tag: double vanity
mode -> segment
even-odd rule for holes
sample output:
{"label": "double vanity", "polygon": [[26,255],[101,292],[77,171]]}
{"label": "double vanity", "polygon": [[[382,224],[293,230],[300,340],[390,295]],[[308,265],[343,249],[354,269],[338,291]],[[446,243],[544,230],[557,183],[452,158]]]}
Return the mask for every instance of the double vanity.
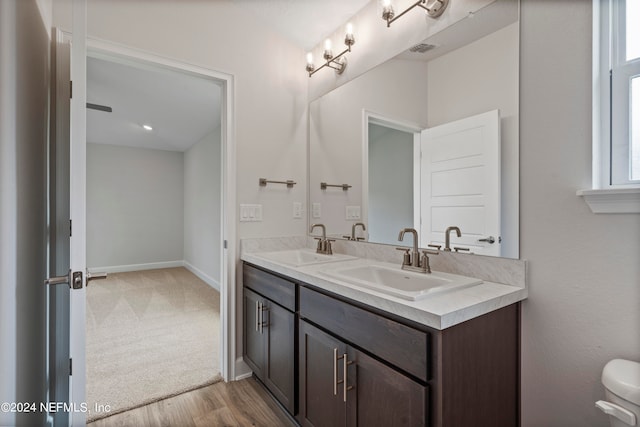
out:
{"label": "double vanity", "polygon": [[445,253],[432,257],[432,273],[403,270],[403,255],[392,247],[338,240],[331,255],[316,253],[315,242],[306,236],[275,239],[247,239],[242,242],[241,257],[243,261],[244,359],[256,376],[301,426],[517,426],[519,417],[519,302],[526,297],[524,261]]}

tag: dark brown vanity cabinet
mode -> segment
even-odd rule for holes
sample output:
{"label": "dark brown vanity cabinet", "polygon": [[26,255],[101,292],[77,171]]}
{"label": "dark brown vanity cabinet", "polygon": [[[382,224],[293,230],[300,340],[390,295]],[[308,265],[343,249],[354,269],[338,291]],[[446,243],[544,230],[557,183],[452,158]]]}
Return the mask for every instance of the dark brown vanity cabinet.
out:
{"label": "dark brown vanity cabinet", "polygon": [[[425,333],[301,286],[300,293],[299,356],[300,360],[300,407],[299,420],[303,426],[423,426],[427,424],[428,387],[374,358],[381,357],[387,362],[392,361],[401,368],[418,373],[426,379],[426,367],[427,337]],[[333,336],[318,327],[322,327],[342,338]],[[367,350],[371,355],[359,350],[356,345]]]}
{"label": "dark brown vanity cabinet", "polygon": [[244,359],[256,375],[291,414],[295,414],[296,389],[295,384],[296,350],[295,346],[296,340],[295,291],[296,284],[250,266],[244,265]]}
{"label": "dark brown vanity cabinet", "polygon": [[519,424],[519,304],[512,304],[442,330],[434,329],[302,283],[297,283],[245,263],[244,268],[244,358],[256,375],[302,426],[345,426],[513,427]]}
{"label": "dark brown vanity cabinet", "polygon": [[519,425],[519,304],[513,304],[442,330],[438,330],[419,325],[385,312],[304,286],[299,287],[299,355],[300,363],[299,420],[303,426],[352,426],[513,427]]}
{"label": "dark brown vanity cabinet", "polygon": [[424,426],[427,419],[425,415],[426,406],[427,388],[360,351],[333,337],[305,321],[301,321],[299,330],[300,338],[300,409],[299,420],[303,426],[324,427],[363,426]]}

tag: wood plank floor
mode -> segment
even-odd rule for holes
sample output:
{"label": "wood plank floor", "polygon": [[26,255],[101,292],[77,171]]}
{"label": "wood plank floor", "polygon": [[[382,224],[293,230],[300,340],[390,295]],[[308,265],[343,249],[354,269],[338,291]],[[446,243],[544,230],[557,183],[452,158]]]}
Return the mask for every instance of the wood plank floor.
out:
{"label": "wood plank floor", "polygon": [[295,426],[287,417],[261,385],[253,377],[239,381],[227,383],[221,382],[128,411],[89,423],[90,427],[126,427],[130,426],[169,427],[255,426],[269,427],[274,426],[291,427]]}

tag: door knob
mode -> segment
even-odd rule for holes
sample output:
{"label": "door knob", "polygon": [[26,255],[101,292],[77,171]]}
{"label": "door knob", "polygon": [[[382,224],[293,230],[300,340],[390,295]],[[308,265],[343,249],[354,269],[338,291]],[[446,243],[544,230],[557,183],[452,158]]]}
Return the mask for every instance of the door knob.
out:
{"label": "door knob", "polygon": [[73,272],[69,270],[68,274],[63,276],[56,276],[45,279],[44,284],[47,285],[51,285],[68,284],[70,289],[81,289],[83,285],[82,272]]}
{"label": "door knob", "polygon": [[478,242],[486,242],[490,244],[493,244],[495,242],[495,238],[492,236],[488,236],[488,237],[480,239],[478,239]]}
{"label": "door knob", "polygon": [[92,280],[97,280],[106,279],[108,275],[106,272],[87,272],[87,282],[88,282]]}
{"label": "door knob", "polygon": [[[82,289],[83,283],[82,272],[72,272],[70,269],[68,274],[63,276],[56,276],[45,279],[44,284],[47,285],[51,285],[68,284],[70,289]],[[107,279],[107,272],[97,273],[93,273],[87,272],[87,285],[90,280]]]}

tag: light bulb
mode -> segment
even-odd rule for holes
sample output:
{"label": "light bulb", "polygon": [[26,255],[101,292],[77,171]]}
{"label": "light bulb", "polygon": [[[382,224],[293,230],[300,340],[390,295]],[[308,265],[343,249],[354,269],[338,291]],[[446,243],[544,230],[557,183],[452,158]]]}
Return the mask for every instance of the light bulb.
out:
{"label": "light bulb", "polygon": [[349,51],[351,50],[351,46],[355,43],[355,39],[353,33],[353,26],[349,21],[346,26],[346,34],[344,42],[348,47]]}
{"label": "light bulb", "polygon": [[144,123],[143,128],[148,131],[149,131],[153,130],[152,126],[145,124]]}
{"label": "light bulb", "polygon": [[352,23],[347,23],[346,28],[346,34],[349,36],[353,35],[353,27]]}
{"label": "light bulb", "polygon": [[308,64],[313,64],[313,54],[310,52],[306,54],[307,65]]}
{"label": "light bulb", "polygon": [[382,3],[383,7],[387,8],[387,7],[391,6],[391,0],[382,0]]}
{"label": "light bulb", "polygon": [[324,47],[325,51],[330,51],[332,47],[332,43],[330,39],[326,39],[324,43]]}

